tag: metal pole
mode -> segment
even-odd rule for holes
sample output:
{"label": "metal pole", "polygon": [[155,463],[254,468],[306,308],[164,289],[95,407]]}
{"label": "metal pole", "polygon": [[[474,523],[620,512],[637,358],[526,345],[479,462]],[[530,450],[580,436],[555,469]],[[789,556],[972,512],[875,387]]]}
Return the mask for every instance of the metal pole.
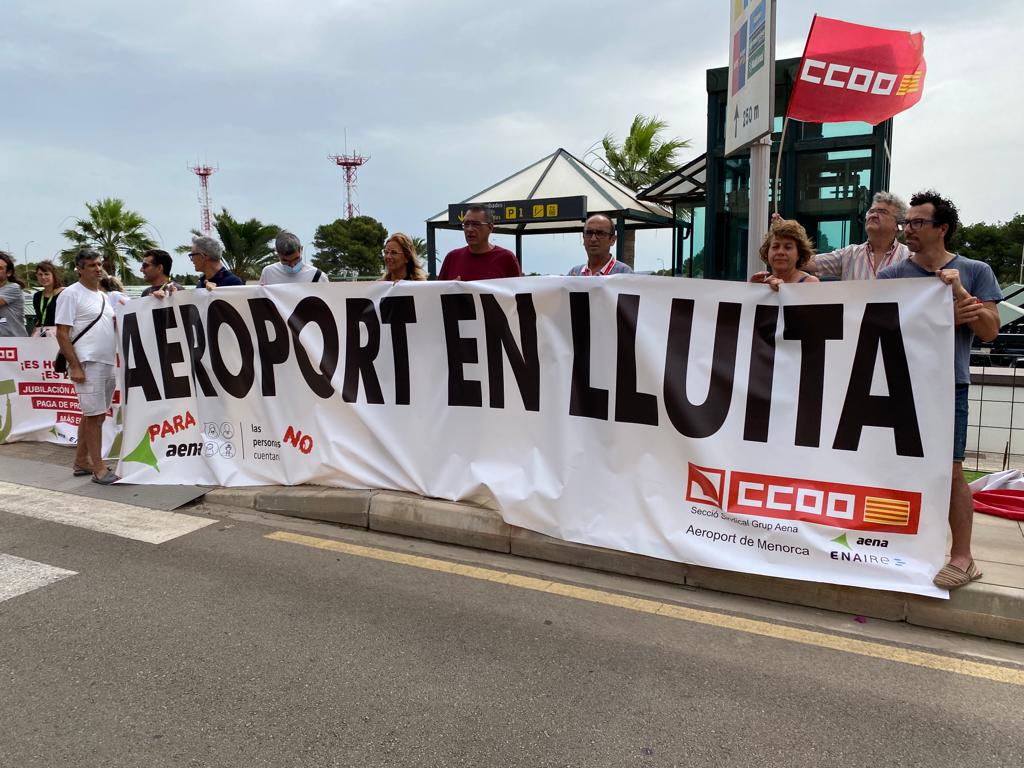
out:
{"label": "metal pole", "polygon": [[1024,283],[1024,246],[1022,246],[1021,262],[1019,275],[1018,284]]}
{"label": "metal pole", "polygon": [[431,224],[427,224],[427,248],[428,270],[429,279],[436,279],[436,254],[435,227]]}
{"label": "metal pole", "polygon": [[764,235],[768,229],[769,217],[768,213],[769,203],[770,159],[771,139],[769,134],[750,146],[750,191],[747,270],[747,277],[763,268],[758,253]]}

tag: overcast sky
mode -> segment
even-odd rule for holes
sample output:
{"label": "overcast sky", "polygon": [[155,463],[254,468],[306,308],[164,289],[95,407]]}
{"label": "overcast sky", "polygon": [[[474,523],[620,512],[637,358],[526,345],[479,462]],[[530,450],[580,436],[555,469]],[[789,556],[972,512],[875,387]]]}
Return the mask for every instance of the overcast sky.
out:
{"label": "overcast sky", "polygon": [[[220,166],[211,183],[214,209],[287,227],[308,243],[316,227],[344,215],[341,173],[326,157],[346,148],[372,156],[359,175],[358,202],[362,212],[380,219],[389,230],[423,236],[425,219],[561,147],[580,157],[609,130],[621,137],[636,113],[656,114],[669,122],[669,134],[693,140],[684,161],[703,153],[706,143],[705,69],[728,64],[728,0],[646,0],[636,3],[572,0],[486,3],[457,0],[239,0],[155,2],[148,0],[4,0],[0,6],[0,71],[5,116],[0,122],[0,243],[20,261],[51,257],[64,246],[60,233],[90,200],[117,196],[152,222],[154,238],[170,251],[199,226],[198,181],[186,168],[197,160]],[[778,4],[777,57],[800,56],[813,13],[869,25],[924,32],[928,75],[922,101],[894,121],[892,189],[901,194],[933,186],[956,200],[966,222],[1006,220],[1022,210],[1024,107],[1020,78],[1024,68],[1024,3],[1005,1],[908,3],[781,0]],[[526,270],[559,273],[584,258],[576,235],[527,238]],[[638,247],[638,269],[656,269],[669,258],[670,236],[648,235]],[[462,244],[459,233],[441,233],[440,251]],[[188,261],[178,258],[175,271],[189,271]]]}

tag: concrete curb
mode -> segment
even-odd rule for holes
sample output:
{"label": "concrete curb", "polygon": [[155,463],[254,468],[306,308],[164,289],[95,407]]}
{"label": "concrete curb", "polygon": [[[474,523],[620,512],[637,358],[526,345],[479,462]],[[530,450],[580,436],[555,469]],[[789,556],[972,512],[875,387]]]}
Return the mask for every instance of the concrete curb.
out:
{"label": "concrete curb", "polygon": [[952,593],[950,601],[844,586],[775,578],[707,568],[564,541],[506,524],[496,511],[473,504],[453,502],[388,491],[360,491],[314,486],[282,487],[276,486],[220,488],[207,493],[204,500],[214,503],[315,520],[458,545],[686,586],[851,614],[1024,644],[1024,589],[975,582]]}

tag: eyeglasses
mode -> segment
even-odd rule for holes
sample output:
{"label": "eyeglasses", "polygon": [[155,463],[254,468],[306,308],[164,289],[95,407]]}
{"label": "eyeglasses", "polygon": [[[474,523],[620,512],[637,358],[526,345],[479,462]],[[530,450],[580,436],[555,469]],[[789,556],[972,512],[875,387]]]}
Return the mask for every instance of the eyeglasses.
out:
{"label": "eyeglasses", "polygon": [[193,258],[198,256],[202,256],[205,255],[199,252],[191,252],[190,251],[189,256]]}
{"label": "eyeglasses", "polygon": [[383,250],[380,252],[382,257],[392,256],[395,257],[400,257],[404,255],[403,251],[389,250]]}
{"label": "eyeglasses", "polygon": [[934,226],[936,223],[934,219],[918,218],[903,221],[904,228],[912,231],[916,231],[922,228],[925,223],[930,224]]}
{"label": "eyeglasses", "polygon": [[896,219],[896,215],[892,212],[884,208],[873,208],[875,207],[869,209],[866,213],[868,216],[873,214],[878,215],[883,215],[890,216]]}
{"label": "eyeglasses", "polygon": [[462,229],[472,229],[484,227],[487,225],[487,222],[473,221],[462,221]]}
{"label": "eyeglasses", "polygon": [[584,229],[582,233],[584,238],[593,237],[593,238],[604,239],[612,237],[614,233],[600,230]]}
{"label": "eyeglasses", "polygon": [[155,265],[152,263],[143,261],[140,265],[141,269],[145,269],[153,267]]}

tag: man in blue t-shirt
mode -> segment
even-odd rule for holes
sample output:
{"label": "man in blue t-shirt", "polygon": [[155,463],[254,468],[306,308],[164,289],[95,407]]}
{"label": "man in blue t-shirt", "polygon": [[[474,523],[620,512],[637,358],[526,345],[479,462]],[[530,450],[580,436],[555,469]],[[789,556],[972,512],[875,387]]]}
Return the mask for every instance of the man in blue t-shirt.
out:
{"label": "man in blue t-shirt", "polygon": [[998,336],[1000,324],[997,306],[1002,294],[992,269],[984,262],[968,259],[947,251],[946,247],[960,223],[956,206],[932,190],[912,196],[904,225],[906,243],[911,252],[910,258],[879,272],[878,278],[937,277],[952,287],[954,303],[955,344],[954,349],[955,401],[954,441],[949,519],[952,535],[951,558],[935,577],[934,583],[941,588],[954,589],[982,577],[971,555],[971,535],[974,509],[972,495],[963,472],[967,433],[970,348],[975,334],[986,342]]}

